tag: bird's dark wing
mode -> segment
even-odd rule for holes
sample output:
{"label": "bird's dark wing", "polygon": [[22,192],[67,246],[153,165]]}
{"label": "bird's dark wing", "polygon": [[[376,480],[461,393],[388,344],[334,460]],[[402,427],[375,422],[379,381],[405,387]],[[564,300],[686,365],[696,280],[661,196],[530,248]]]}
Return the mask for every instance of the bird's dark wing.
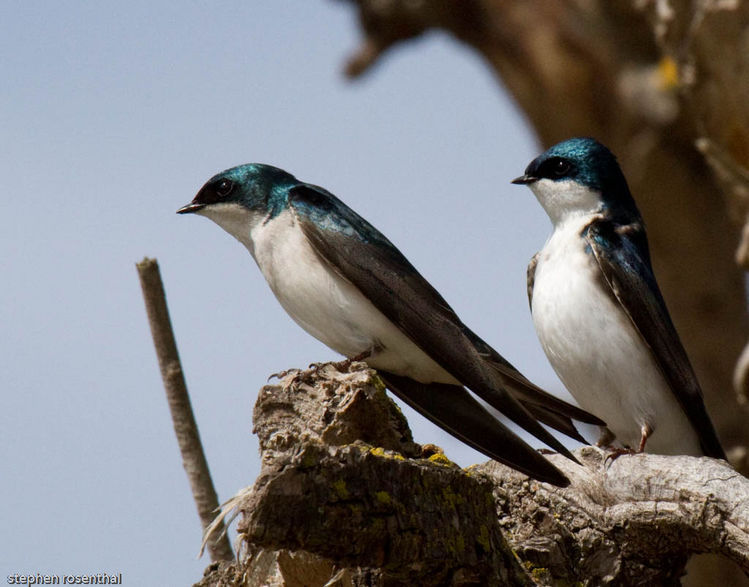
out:
{"label": "bird's dark wing", "polygon": [[537,421],[498,381],[479,354],[472,341],[466,334],[468,330],[443,298],[380,232],[326,190],[306,184],[290,189],[289,203],[301,228],[314,249],[331,268],[356,287],[389,319],[427,354],[454,377],[512,420],[552,448],[574,460],[570,452]]}
{"label": "bird's dark wing", "polygon": [[[554,413],[556,416],[570,418],[593,425],[604,426],[604,422],[595,416],[548,393],[531,382],[516,369],[489,345],[474,333],[466,328],[465,334],[479,354],[490,367],[503,386],[508,387],[516,398],[533,414],[536,407],[543,408],[543,413]],[[537,416],[541,421],[563,432],[568,432]],[[572,435],[575,439],[579,436],[576,431]]]}
{"label": "bird's dark wing", "polygon": [[592,222],[583,233],[588,245],[600,268],[604,283],[617,303],[622,306],[645,343],[650,349],[653,357],[669,386],[698,434],[703,450],[707,456],[725,459],[725,455],[705,408],[701,390],[697,379],[671,320],[650,265],[644,229],[640,223],[621,225],[601,218]]}
{"label": "bird's dark wing", "polygon": [[569,485],[569,479],[539,453],[534,450],[495,418],[462,386],[437,383],[424,384],[408,378],[381,371],[379,373],[388,388],[406,403],[433,422],[458,438],[468,445],[497,461],[508,465],[536,479],[563,487]]}
{"label": "bird's dark wing", "polygon": [[589,443],[579,432],[570,418],[559,414],[559,413],[534,403],[528,403],[519,398],[522,405],[539,421],[581,443],[588,445]]}

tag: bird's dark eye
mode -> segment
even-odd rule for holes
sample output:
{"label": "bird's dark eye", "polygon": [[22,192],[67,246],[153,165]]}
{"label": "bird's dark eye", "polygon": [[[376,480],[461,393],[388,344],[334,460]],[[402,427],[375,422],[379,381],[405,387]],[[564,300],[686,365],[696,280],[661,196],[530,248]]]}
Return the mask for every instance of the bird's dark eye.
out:
{"label": "bird's dark eye", "polygon": [[550,170],[555,177],[563,177],[569,173],[571,166],[569,162],[561,158],[557,158],[551,161]]}
{"label": "bird's dark eye", "polygon": [[575,169],[573,164],[569,159],[561,157],[551,157],[551,158],[544,160],[535,171],[534,175],[543,178],[554,180],[572,177],[575,173]]}
{"label": "bird's dark eye", "polygon": [[232,189],[233,191],[234,184],[231,180],[227,179],[222,179],[215,187],[216,194],[221,197],[224,197],[231,193]]}

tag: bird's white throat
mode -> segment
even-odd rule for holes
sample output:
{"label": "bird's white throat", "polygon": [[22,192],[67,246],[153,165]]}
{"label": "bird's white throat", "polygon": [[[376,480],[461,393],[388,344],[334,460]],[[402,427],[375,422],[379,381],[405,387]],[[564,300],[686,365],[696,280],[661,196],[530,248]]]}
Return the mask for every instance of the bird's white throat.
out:
{"label": "bird's white throat", "polygon": [[569,180],[556,181],[549,179],[540,179],[528,185],[550,218],[554,226],[556,227],[572,218],[587,216],[600,212],[602,205],[601,196],[599,192],[575,181]]}
{"label": "bird's white throat", "polygon": [[210,219],[246,246],[254,257],[254,247],[251,232],[263,221],[264,217],[261,213],[251,210],[236,203],[217,203],[205,207],[197,213]]}

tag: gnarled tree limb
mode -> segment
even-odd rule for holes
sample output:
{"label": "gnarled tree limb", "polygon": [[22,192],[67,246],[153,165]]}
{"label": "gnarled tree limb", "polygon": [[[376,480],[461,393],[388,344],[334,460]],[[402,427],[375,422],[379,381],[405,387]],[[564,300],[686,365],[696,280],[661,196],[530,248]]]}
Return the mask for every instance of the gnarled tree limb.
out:
{"label": "gnarled tree limb", "polygon": [[572,484],[565,490],[534,481],[494,461],[462,470],[439,453],[421,456],[397,407],[386,396],[379,378],[362,363],[355,363],[349,373],[339,373],[333,366],[299,377],[290,374],[278,385],[263,387],[255,409],[255,428],[260,440],[263,468],[256,483],[232,500],[228,507],[242,516],[237,529],[245,551],[238,563],[210,570],[202,585],[215,585],[220,578],[244,584],[292,584],[295,576],[319,577],[319,584],[360,585],[409,584],[553,585],[563,581],[592,584],[667,585],[675,583],[692,553],[711,552],[730,558],[749,574],[749,482],[726,463],[707,458],[634,455],[606,462],[602,451],[590,446],[576,452],[583,467],[555,454],[548,457],[570,477]]}

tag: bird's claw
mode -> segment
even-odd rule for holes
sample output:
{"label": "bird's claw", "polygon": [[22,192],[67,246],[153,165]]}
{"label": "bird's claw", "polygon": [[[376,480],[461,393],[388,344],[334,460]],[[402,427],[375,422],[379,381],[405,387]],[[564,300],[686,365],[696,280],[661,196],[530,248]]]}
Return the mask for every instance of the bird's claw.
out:
{"label": "bird's claw", "polygon": [[317,371],[313,369],[302,370],[295,368],[285,370],[272,374],[268,377],[268,381],[273,378],[281,380],[292,374],[291,379],[284,385],[288,387],[294,387],[301,383],[305,383],[310,384],[313,375],[317,375]]}
{"label": "bird's claw", "polygon": [[272,378],[283,379],[293,372],[294,376],[290,383],[293,384],[300,382],[310,383],[312,376],[319,376],[321,371],[327,366],[331,366],[339,372],[344,373],[350,372],[351,365],[355,362],[361,361],[371,355],[371,351],[367,351],[356,356],[339,361],[317,362],[309,363],[307,370],[302,370],[294,368],[271,374],[268,378],[269,382]]}
{"label": "bird's claw", "polygon": [[624,454],[640,454],[644,453],[647,440],[654,430],[649,424],[646,423],[641,426],[641,439],[637,449],[633,449],[628,447],[611,449],[611,451],[604,460],[604,466],[607,460],[611,460],[612,463],[620,456]]}
{"label": "bird's claw", "polygon": [[316,375],[318,375],[322,369],[326,366],[330,364],[335,364],[330,362],[313,362],[308,365],[308,372],[312,372]]}
{"label": "bird's claw", "polygon": [[322,370],[328,365],[338,366],[336,363],[324,362],[319,363],[312,363],[304,370],[296,368],[285,370],[272,374],[268,377],[268,381],[273,378],[283,379],[290,375],[293,375],[286,385],[290,386],[295,386],[301,383],[312,384],[315,377],[319,377]]}
{"label": "bird's claw", "polygon": [[609,461],[612,463],[622,455],[632,455],[639,454],[642,452],[628,447],[623,447],[613,448],[609,447],[609,451],[604,460],[604,467]]}
{"label": "bird's claw", "polygon": [[314,370],[315,374],[319,374],[320,370],[327,366],[331,366],[339,372],[342,373],[346,373],[350,372],[351,365],[355,362],[359,362],[371,355],[369,351],[356,356],[337,361],[333,361],[321,363],[313,363],[309,365],[310,369]]}
{"label": "bird's claw", "polygon": [[268,383],[273,378],[280,380],[284,378],[288,375],[293,372],[299,373],[301,370],[293,368],[291,369],[283,370],[276,373],[270,374],[267,379]]}

